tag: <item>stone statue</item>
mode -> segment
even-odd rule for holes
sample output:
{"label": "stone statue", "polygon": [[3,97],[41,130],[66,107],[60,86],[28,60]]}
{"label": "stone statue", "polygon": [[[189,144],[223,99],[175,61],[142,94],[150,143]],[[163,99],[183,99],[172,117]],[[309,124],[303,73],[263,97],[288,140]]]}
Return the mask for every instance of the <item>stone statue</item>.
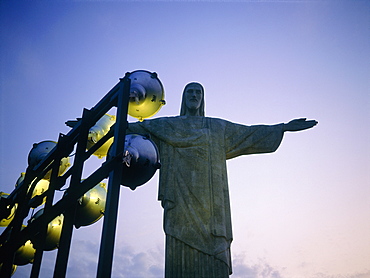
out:
{"label": "stone statue", "polygon": [[293,120],[286,124],[245,126],[216,118],[204,117],[204,89],[200,83],[190,83],[184,88],[180,116],[159,118],[135,123],[130,123],[128,132],[150,134],[152,139],[158,146],[162,166],[160,171],[159,182],[159,193],[158,197],[164,210],[164,231],[166,235],[165,262],[165,278],[196,277],[228,277],[232,272],[230,246],[233,238],[232,232],[226,160],[242,155],[274,152],[281,142],[285,131],[297,131],[311,128],[318,123],[313,120],[299,119]]}

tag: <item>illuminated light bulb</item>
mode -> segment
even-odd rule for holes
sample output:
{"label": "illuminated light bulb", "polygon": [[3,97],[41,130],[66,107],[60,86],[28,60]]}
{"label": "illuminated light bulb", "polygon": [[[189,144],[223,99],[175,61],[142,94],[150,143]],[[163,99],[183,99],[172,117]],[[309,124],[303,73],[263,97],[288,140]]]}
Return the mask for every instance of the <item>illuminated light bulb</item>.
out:
{"label": "illuminated light bulb", "polygon": [[[28,156],[28,163],[31,168],[33,168],[39,164],[48,154],[51,150],[55,148],[57,144],[57,142],[53,141],[44,141],[37,143],[33,144],[33,147],[30,152]],[[69,166],[70,166],[69,157],[65,157],[61,159],[60,164],[58,175],[58,176],[63,175]],[[51,171],[47,172],[43,179],[50,180]]]}
{"label": "illuminated light bulb", "polygon": [[156,114],[165,103],[164,96],[164,89],[162,84],[158,78],[156,73],[152,73],[148,71],[142,70],[131,72],[129,76],[131,83],[129,97],[129,101],[128,114],[133,117],[139,119],[139,121],[143,121],[145,118],[149,118]]}
{"label": "illuminated light bulb", "polygon": [[[47,231],[44,244],[43,246],[43,250],[48,251],[54,250],[58,247],[61,234],[62,227],[63,225],[64,215],[62,214],[53,219],[48,225],[47,227]],[[38,233],[37,235],[31,238],[31,241],[36,248],[41,245],[42,241]],[[30,222],[32,223],[32,222],[43,214],[43,209],[41,209],[31,218]]]}
{"label": "illuminated light bulb", "polygon": [[33,262],[33,261],[35,254],[36,251],[31,241],[29,239],[25,244],[20,247],[15,253],[14,262],[14,264],[19,265],[25,265]]}
{"label": "illuminated light bulb", "polygon": [[76,208],[75,219],[74,225],[77,228],[90,225],[98,221],[104,214],[105,207],[106,197],[107,192],[105,183],[100,183],[94,187],[87,192],[78,200],[78,204]]}
{"label": "illuminated light bulb", "polygon": [[[103,117],[98,120],[94,126],[90,128],[88,136],[87,147],[87,149],[89,149],[99,141],[102,137],[108,133],[111,127],[115,122],[117,118],[113,115],[105,114]],[[107,154],[109,148],[113,142],[113,137],[112,137],[106,141],[101,147],[94,152],[94,155],[98,157],[99,158],[105,157]]]}
{"label": "illuminated light bulb", "polygon": [[[42,179],[36,184],[32,194],[31,199],[35,197],[36,196],[41,195],[47,190],[48,190],[50,182],[48,181],[50,180]],[[19,186],[23,181],[26,173],[22,172],[16,183],[15,187]],[[41,205],[45,203],[46,201],[46,197],[44,197],[40,204],[37,205]],[[27,193],[29,191],[28,189]]]}

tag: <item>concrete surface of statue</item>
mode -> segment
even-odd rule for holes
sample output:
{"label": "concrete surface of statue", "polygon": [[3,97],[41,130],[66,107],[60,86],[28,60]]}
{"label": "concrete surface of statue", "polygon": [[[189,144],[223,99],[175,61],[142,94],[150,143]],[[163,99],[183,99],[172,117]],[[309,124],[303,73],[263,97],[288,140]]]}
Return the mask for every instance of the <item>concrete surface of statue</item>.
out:
{"label": "concrete surface of statue", "polygon": [[155,142],[158,148],[161,160],[161,165],[159,180],[159,193],[158,197],[164,209],[164,231],[166,235],[165,277],[228,277],[232,272],[230,246],[233,238],[232,231],[226,160],[242,155],[274,152],[281,143],[285,131],[294,131],[306,129],[315,126],[317,122],[304,119],[293,120],[287,124],[247,126],[230,122],[222,119],[205,117],[204,112],[204,89],[200,83],[190,83],[184,88],[180,116],[170,117],[165,117],[129,124],[129,132],[134,132],[151,135],[151,139]]}

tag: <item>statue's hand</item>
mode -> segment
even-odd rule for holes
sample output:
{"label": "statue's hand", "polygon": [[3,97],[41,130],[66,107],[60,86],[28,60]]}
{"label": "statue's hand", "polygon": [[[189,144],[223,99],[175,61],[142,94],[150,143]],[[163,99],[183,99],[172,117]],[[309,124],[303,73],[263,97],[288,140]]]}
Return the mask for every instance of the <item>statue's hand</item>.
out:
{"label": "statue's hand", "polygon": [[298,131],[308,129],[314,127],[318,122],[315,120],[306,120],[306,118],[302,118],[298,119],[295,119],[286,124],[284,124],[284,131]]}

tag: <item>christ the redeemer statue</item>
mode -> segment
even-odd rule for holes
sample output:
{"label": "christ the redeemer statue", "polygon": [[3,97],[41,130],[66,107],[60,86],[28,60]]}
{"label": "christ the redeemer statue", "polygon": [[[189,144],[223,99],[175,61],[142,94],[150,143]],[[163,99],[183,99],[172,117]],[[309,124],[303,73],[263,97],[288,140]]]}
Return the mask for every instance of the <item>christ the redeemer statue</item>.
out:
{"label": "christ the redeemer statue", "polygon": [[180,116],[172,117],[165,117],[134,123],[130,123],[128,132],[144,134],[149,134],[157,146],[160,154],[161,165],[159,180],[159,193],[158,197],[164,210],[164,231],[166,235],[165,262],[165,278],[229,277],[232,272],[230,246],[233,238],[232,233],[226,160],[242,155],[273,152],[279,147],[285,131],[297,131],[311,128],[318,123],[313,120],[299,119],[293,120],[286,124],[247,126],[230,122],[222,119],[205,117],[204,112],[204,89],[200,83],[190,83],[184,88]]}

